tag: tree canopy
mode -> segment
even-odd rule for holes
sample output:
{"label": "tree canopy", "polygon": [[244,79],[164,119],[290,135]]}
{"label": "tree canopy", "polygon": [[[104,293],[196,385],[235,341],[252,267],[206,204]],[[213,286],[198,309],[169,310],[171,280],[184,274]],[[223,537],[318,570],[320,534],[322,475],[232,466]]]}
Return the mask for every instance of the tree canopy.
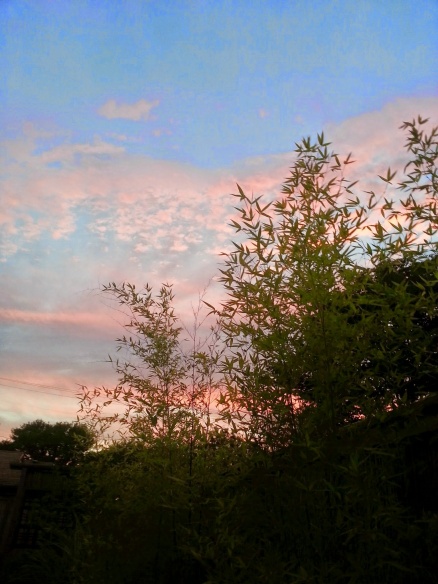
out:
{"label": "tree canopy", "polygon": [[438,300],[437,275],[437,127],[428,133],[423,129],[428,120],[419,118],[402,126],[408,135],[406,146],[411,157],[401,181],[394,187],[395,172],[388,168],[386,175],[380,177],[386,185],[381,196],[372,191],[359,193],[357,184],[346,179],[352,156],[342,157],[332,150],[322,133],[314,142],[308,137],[297,145],[297,156],[279,198],[265,202],[262,196],[248,196],[238,185],[238,219],[232,221],[238,239],[225,261],[221,279],[229,296],[218,311],[228,348],[224,363],[227,389],[221,398],[230,420],[237,418],[252,439],[272,445],[285,445],[304,428],[303,419],[311,420],[304,430],[334,431],[348,421],[379,413],[432,391],[432,383],[437,377],[436,323]]}
{"label": "tree canopy", "polygon": [[[225,256],[220,278],[228,296],[219,308],[206,303],[218,319],[206,339],[200,340],[198,320],[193,332],[186,331],[175,311],[173,287],[165,283],[155,297],[148,283],[140,292],[130,283],[110,284],[102,291],[113,296],[128,314],[127,334],[118,339],[118,347],[128,358],[112,360],[120,379],[116,388],[85,389],[81,407],[84,415],[98,423],[118,424],[131,435],[150,442],[155,437],[192,440],[210,429],[214,409],[225,423],[259,444],[272,448],[283,447],[304,433],[331,434],[347,423],[378,415],[432,392],[437,378],[437,308],[438,304],[437,261],[437,130],[420,117],[401,126],[407,135],[406,148],[411,158],[396,184],[397,172],[389,168],[381,177],[382,192],[360,191],[360,183],[347,179],[353,155],[342,156],[334,151],[322,133],[315,141],[307,137],[296,145],[296,156],[281,194],[275,199],[247,195],[238,184],[237,218],[230,221],[236,232],[233,250]],[[109,404],[120,404],[125,411],[105,416],[104,411]]]}
{"label": "tree canopy", "polygon": [[61,464],[69,464],[78,462],[86,451],[94,444],[94,435],[85,424],[62,422],[52,424],[39,419],[34,421],[25,423],[18,427],[11,430],[11,438],[6,448],[19,450],[37,461],[54,462]]}

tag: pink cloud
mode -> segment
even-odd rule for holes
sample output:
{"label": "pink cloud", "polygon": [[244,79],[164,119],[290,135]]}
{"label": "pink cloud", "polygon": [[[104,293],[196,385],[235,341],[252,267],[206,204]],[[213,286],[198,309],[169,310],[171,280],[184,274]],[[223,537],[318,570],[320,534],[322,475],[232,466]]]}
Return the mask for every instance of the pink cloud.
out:
{"label": "pink cloud", "polygon": [[387,104],[380,110],[368,112],[346,120],[340,124],[329,124],[325,129],[326,138],[333,142],[334,147],[344,155],[352,151],[356,164],[351,166],[352,170],[357,170],[367,177],[374,177],[386,170],[389,164],[404,164],[408,156],[404,150],[405,135],[399,128],[404,121],[410,121],[420,115],[424,118],[431,118],[431,124],[435,124],[438,117],[438,98],[405,98],[396,100]]}
{"label": "pink cloud", "polygon": [[150,118],[151,110],[159,105],[159,100],[149,101],[142,99],[133,103],[118,103],[113,99],[108,101],[99,108],[98,113],[102,116],[109,119],[128,119],[134,121],[146,121]]}
{"label": "pink cloud", "polygon": [[[125,152],[122,148],[104,142],[97,137],[92,144],[63,145],[39,154],[33,154],[27,138],[23,147],[16,141],[9,151],[11,162],[10,178],[4,180],[4,200],[11,202],[2,210],[3,253],[11,255],[47,231],[55,238],[70,238],[74,236],[80,213],[86,209],[89,217],[87,232],[109,246],[112,237],[130,247],[131,254],[141,262],[142,254],[154,249],[182,254],[189,253],[198,242],[208,243],[209,250],[217,249],[234,235],[227,224],[233,212],[235,201],[229,194],[236,191],[236,181],[249,194],[265,194],[268,198],[277,195],[293,161],[293,153],[287,152],[274,155],[253,157],[236,163],[232,168],[204,169],[173,161],[155,160],[147,156]],[[387,105],[381,111],[371,112],[325,128],[326,136],[343,156],[352,150],[357,163],[347,168],[350,180],[360,179],[358,191],[384,188],[376,176],[385,172],[387,166],[402,166],[405,160],[402,133],[397,129],[403,119],[410,119],[419,112],[426,116],[437,111],[437,100],[416,98],[397,101]],[[61,168],[46,167],[47,162],[61,162]],[[208,257],[209,253],[204,246],[204,252]],[[169,233],[174,239],[169,242]]]}
{"label": "pink cloud", "polygon": [[68,327],[69,334],[76,334],[83,334],[85,330],[89,331],[96,330],[100,334],[106,329],[114,330],[117,326],[109,322],[108,316],[104,311],[96,312],[61,312],[63,311],[46,312],[14,309],[0,308],[0,323],[12,323],[18,325],[29,325],[41,327]]}

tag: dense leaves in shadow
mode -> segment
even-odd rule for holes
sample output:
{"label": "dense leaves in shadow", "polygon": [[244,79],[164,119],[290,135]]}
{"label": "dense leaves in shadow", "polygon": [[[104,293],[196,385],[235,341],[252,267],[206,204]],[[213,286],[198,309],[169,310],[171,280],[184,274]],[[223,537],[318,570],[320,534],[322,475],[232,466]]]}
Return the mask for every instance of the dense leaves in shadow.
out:
{"label": "dense leaves in shadow", "polygon": [[84,424],[64,422],[59,422],[52,424],[39,419],[34,421],[25,423],[11,431],[11,438],[0,446],[9,450],[19,450],[29,458],[41,462],[50,462],[62,465],[76,464],[80,461],[84,454],[94,443],[94,436],[92,431]]}

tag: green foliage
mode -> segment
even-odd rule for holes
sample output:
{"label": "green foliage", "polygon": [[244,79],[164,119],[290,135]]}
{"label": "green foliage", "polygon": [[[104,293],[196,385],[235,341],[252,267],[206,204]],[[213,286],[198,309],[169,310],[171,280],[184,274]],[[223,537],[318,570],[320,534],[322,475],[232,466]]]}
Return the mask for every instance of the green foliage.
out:
{"label": "green foliage", "polygon": [[13,441],[11,440],[6,440],[8,439],[0,441],[0,450],[14,451],[17,449],[16,448]]}
{"label": "green foliage", "polygon": [[[358,431],[353,438],[343,429],[343,440],[333,439],[323,445],[315,443],[299,444],[275,455],[260,452],[245,465],[213,504],[212,514],[215,520],[198,543],[198,553],[209,574],[209,581],[217,584],[254,582],[284,584],[373,583],[394,582],[410,584],[435,581],[436,519],[431,511],[417,514],[404,499],[405,488],[413,479],[421,483],[427,476],[421,472],[410,473],[406,471],[407,454],[413,439],[382,441],[368,432]],[[426,448],[427,440],[421,440],[419,447]],[[412,492],[414,500],[420,494]]]}
{"label": "green foliage", "polygon": [[[212,504],[214,497],[231,481],[227,477],[232,467],[241,469],[243,443],[216,429],[211,435],[209,440],[199,441],[192,451],[189,444],[178,442],[171,443],[165,438],[155,440],[153,445],[146,447],[135,441],[117,443],[99,452],[90,453],[84,464],[74,470],[77,498],[83,502],[83,514],[79,514],[75,532],[80,535],[79,539],[72,533],[68,540],[61,538],[66,548],[61,559],[78,582],[118,584],[140,582],[195,584],[205,582],[206,574],[204,567],[195,557],[194,551],[197,545],[197,537],[213,523]],[[192,458],[191,475],[188,474],[190,456]]]}
{"label": "green foliage", "polygon": [[[297,156],[280,198],[264,203],[261,197],[247,196],[239,186],[237,195],[240,220],[231,222],[240,238],[226,258],[221,278],[228,295],[219,312],[228,347],[223,367],[228,387],[221,400],[225,416],[246,430],[248,438],[271,448],[281,447],[310,432],[322,435],[335,432],[346,423],[396,407],[404,397],[413,399],[432,390],[424,385],[437,378],[436,332],[431,335],[427,323],[436,322],[438,300],[436,187],[437,183],[436,161],[438,154],[437,128],[426,134],[421,127],[427,122],[420,118],[402,126],[409,132],[407,148],[415,156],[407,166],[409,172],[391,199],[387,192],[395,173],[388,169],[384,196],[378,197],[374,192],[356,193],[356,183],[345,178],[352,155],[343,158],[330,149],[322,133],[314,144],[309,137],[297,146]],[[428,372],[421,382],[413,378],[425,364]]]}
{"label": "green foliage", "polygon": [[[104,293],[115,299],[129,318],[126,327],[127,333],[117,340],[118,350],[124,357],[110,360],[120,378],[116,388],[84,389],[80,413],[102,432],[116,431],[124,437],[121,441],[89,457],[89,462],[81,469],[80,486],[89,514],[86,528],[92,543],[86,569],[91,581],[120,582],[133,582],[137,579],[154,582],[201,582],[202,567],[194,559],[188,544],[197,525],[201,523],[200,495],[215,480],[210,454],[221,434],[216,425],[212,410],[214,397],[220,379],[217,372],[220,355],[220,331],[215,323],[208,328],[202,313],[202,296],[193,312],[193,328],[185,328],[173,309],[174,297],[171,286],[163,285],[156,297],[148,285],[139,293],[132,284],[104,286]],[[106,412],[109,407],[119,409],[115,414]]]}
{"label": "green foliage", "polygon": [[[119,377],[119,384],[114,388],[98,388],[91,390],[85,387],[81,407],[82,415],[96,424],[101,430],[116,429],[123,435],[133,437],[144,444],[151,444],[156,439],[191,441],[204,432],[208,434],[212,424],[211,412],[213,393],[217,385],[217,364],[219,356],[218,348],[219,330],[214,324],[203,337],[199,332],[205,321],[201,316],[201,297],[198,308],[194,313],[194,327],[190,330],[186,329],[176,315],[173,306],[174,297],[171,286],[163,285],[155,298],[147,284],[142,292],[137,292],[134,285],[124,283],[120,287],[113,283],[103,288],[104,293],[116,299],[129,318],[125,328],[129,334],[117,339],[117,350],[126,357],[119,359],[110,359]],[[117,413],[106,414],[108,406],[118,407]]]}
{"label": "green foliage", "polygon": [[[438,333],[438,252],[418,261],[406,258],[390,262],[382,262],[374,269],[370,271],[368,280],[356,294],[361,297],[360,302],[363,318],[373,319],[377,326],[377,332],[371,340],[369,353],[363,356],[361,367],[362,374],[371,378],[375,397],[387,395],[393,396],[394,405],[409,401],[413,401],[432,392],[436,392],[438,387],[438,365],[437,361]],[[357,324],[357,316],[348,322],[353,326]]]}
{"label": "green foliage", "polygon": [[53,424],[38,420],[24,424],[11,430],[11,445],[16,449],[39,461],[54,462],[61,464],[67,464],[76,463],[81,460],[85,452],[94,445],[94,435],[86,424],[59,422]]}

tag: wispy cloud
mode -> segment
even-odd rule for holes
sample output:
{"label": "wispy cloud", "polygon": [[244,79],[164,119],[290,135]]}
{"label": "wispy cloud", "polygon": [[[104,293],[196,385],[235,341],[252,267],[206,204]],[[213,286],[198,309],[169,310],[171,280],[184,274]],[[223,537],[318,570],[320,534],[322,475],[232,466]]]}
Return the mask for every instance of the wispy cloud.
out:
{"label": "wispy cloud", "polygon": [[29,324],[37,326],[54,326],[69,327],[69,331],[77,330],[86,328],[91,329],[102,330],[105,326],[107,319],[104,315],[93,312],[46,312],[28,311],[16,309],[4,309],[0,307],[0,323],[8,322],[15,323]]}
{"label": "wispy cloud", "polygon": [[[356,162],[349,167],[349,178],[360,181],[358,185],[360,191],[371,190],[377,187],[381,192],[386,187],[377,176],[386,174],[388,166],[395,170],[403,170],[409,156],[404,147],[405,136],[399,126],[405,121],[411,121],[419,115],[430,120],[429,127],[436,124],[438,116],[438,97],[420,97],[418,98],[400,98],[387,104],[380,110],[372,111],[350,118],[339,124],[330,124],[325,129],[326,138],[332,142],[335,149],[342,155],[352,152],[353,158]],[[400,178],[400,174],[396,174],[395,183]]]}
{"label": "wispy cloud", "polygon": [[109,119],[126,119],[134,121],[146,121],[150,118],[152,109],[159,105],[159,100],[149,101],[142,99],[133,103],[117,103],[113,98],[104,104],[99,108],[98,113],[102,116]]}
{"label": "wispy cloud", "polygon": [[[125,151],[122,147],[109,144],[96,137],[92,143],[63,145],[37,153],[32,138],[24,136],[21,144],[17,141],[6,144],[10,173],[3,179],[3,197],[6,205],[0,212],[2,249],[4,256],[9,257],[47,232],[54,239],[73,237],[76,230],[85,226],[91,244],[93,236],[110,247],[121,241],[129,247],[129,256],[141,259],[145,249],[185,254],[191,262],[194,248],[204,255],[209,255],[206,250],[225,245],[233,233],[227,226],[234,200],[228,195],[235,190],[236,181],[249,193],[272,195],[279,192],[294,157],[291,152],[248,158],[230,168],[204,169],[174,161],[167,161]],[[389,165],[402,167],[405,160],[402,131],[397,130],[402,121],[419,114],[433,117],[438,108],[438,100],[430,98],[401,99],[390,103],[381,110],[367,113],[325,128],[326,135],[341,156],[351,151],[357,163],[348,168],[351,180],[360,179],[358,187],[361,191],[382,187],[376,174],[384,174]]]}
{"label": "wispy cloud", "polygon": [[153,135],[156,137],[161,137],[159,136],[165,135],[169,136],[173,134],[172,133],[170,130],[163,128],[158,128],[153,131]]}
{"label": "wispy cloud", "polygon": [[93,144],[64,144],[44,152],[40,157],[41,162],[48,164],[55,162],[59,162],[63,163],[72,161],[75,156],[104,156],[113,155],[124,151],[123,147],[114,145],[103,141],[96,137]]}

